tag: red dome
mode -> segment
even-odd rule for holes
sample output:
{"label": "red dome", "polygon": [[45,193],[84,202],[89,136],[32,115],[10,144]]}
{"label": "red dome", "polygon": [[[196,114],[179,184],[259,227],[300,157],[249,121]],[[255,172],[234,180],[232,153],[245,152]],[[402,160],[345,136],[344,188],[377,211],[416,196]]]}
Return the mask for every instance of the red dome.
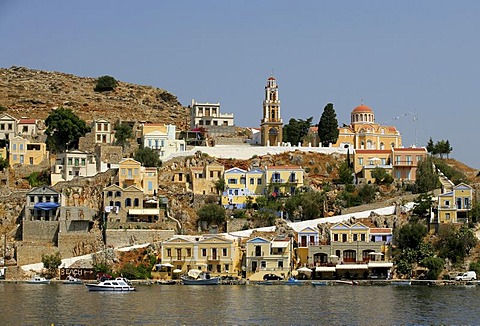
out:
{"label": "red dome", "polygon": [[276,79],[272,76],[267,79],[269,80],[274,80]]}
{"label": "red dome", "polygon": [[363,104],[360,105],[353,109],[352,113],[373,113],[373,110],[369,107]]}

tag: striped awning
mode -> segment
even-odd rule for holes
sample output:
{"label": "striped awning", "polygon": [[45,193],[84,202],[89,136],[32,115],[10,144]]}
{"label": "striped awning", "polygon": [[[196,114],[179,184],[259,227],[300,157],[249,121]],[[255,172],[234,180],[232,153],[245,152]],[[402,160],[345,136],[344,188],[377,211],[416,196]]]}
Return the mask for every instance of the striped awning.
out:
{"label": "striped awning", "polygon": [[315,268],[315,271],[318,272],[335,272],[336,270],[336,268],[332,266],[333,267],[325,266],[319,266]]}

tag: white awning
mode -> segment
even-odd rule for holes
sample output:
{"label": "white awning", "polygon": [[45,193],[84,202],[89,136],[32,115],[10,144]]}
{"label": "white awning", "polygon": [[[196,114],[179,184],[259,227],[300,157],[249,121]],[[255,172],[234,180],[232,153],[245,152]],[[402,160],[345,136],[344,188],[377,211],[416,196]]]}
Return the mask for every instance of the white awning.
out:
{"label": "white awning", "polygon": [[391,268],[393,267],[393,263],[391,262],[369,262],[368,265],[369,268]]}
{"label": "white awning", "polygon": [[289,244],[289,242],[285,241],[274,241],[273,243],[272,241],[272,246],[270,247],[275,248],[287,248]]}
{"label": "white awning", "polygon": [[318,272],[335,272],[336,270],[336,268],[334,267],[323,266],[319,266],[315,268],[315,271]]}
{"label": "white awning", "polygon": [[336,269],[339,270],[352,270],[363,269],[367,270],[368,269],[368,265],[366,264],[338,264],[340,265],[336,265]]}
{"label": "white awning", "polygon": [[129,209],[129,215],[159,215],[159,209],[155,209],[149,208],[151,209]]}

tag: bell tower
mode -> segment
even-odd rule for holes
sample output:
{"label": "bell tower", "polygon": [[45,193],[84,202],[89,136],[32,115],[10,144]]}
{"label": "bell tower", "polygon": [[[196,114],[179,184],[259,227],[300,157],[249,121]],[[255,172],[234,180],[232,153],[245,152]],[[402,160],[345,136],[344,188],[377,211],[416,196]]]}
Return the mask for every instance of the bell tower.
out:
{"label": "bell tower", "polygon": [[283,124],[280,113],[280,102],[278,94],[278,88],[276,80],[273,76],[268,78],[265,88],[265,98],[263,102],[263,117],[261,121],[261,146],[276,146],[282,142]]}

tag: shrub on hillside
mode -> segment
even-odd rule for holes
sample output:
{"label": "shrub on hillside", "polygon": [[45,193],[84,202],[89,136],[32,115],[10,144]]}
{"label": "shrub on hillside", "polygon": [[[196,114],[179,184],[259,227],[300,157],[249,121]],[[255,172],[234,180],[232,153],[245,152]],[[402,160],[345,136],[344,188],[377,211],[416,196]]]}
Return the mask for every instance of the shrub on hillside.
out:
{"label": "shrub on hillside", "polygon": [[107,76],[102,76],[97,79],[96,85],[94,89],[94,91],[99,92],[111,91],[115,89],[117,85],[117,82],[113,77],[105,75]]}

